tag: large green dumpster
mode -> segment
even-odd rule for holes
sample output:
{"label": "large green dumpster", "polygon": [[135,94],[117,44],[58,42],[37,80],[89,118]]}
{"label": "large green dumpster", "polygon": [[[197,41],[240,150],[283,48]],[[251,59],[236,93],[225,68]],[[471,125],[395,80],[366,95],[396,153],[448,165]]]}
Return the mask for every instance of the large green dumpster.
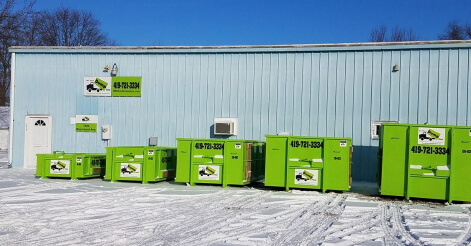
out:
{"label": "large green dumpster", "polygon": [[468,192],[471,188],[471,182],[468,177],[471,173],[471,150],[471,140],[470,127],[461,127],[437,125],[391,124],[386,123],[381,126],[378,177],[379,188],[382,195],[399,196],[421,198],[447,200],[471,201],[471,196]]}
{"label": "large green dumpster", "polygon": [[37,159],[36,176],[43,178],[52,178],[50,177],[61,178],[82,179],[89,178],[100,177],[104,175],[106,156],[105,154],[81,153],[66,153],[63,151],[54,151],[53,154],[37,154]]}
{"label": "large green dumpster", "polygon": [[452,131],[452,146],[451,150],[452,170],[450,174],[450,203],[452,200],[461,201],[471,201],[471,131],[471,126],[465,127],[454,127]]}
{"label": "large green dumpster", "polygon": [[323,191],[330,190],[348,191],[350,189],[351,177],[351,155],[353,150],[350,138],[309,137],[301,136],[266,135],[267,143],[267,150],[265,174],[265,186],[285,187],[287,191],[291,188],[318,189]]}
{"label": "large green dumpster", "polygon": [[114,181],[136,181],[144,183],[154,182],[172,179],[175,177],[176,148],[166,147],[144,146],[137,146],[133,147],[107,147],[106,160],[106,173],[104,179]]}
{"label": "large green dumpster", "polygon": [[259,141],[228,139],[183,139],[177,139],[178,143],[177,150],[177,173],[175,181],[178,182],[189,183],[193,185],[197,183],[212,184],[220,184],[224,187],[228,185],[245,185],[263,179],[265,150],[265,143]]}

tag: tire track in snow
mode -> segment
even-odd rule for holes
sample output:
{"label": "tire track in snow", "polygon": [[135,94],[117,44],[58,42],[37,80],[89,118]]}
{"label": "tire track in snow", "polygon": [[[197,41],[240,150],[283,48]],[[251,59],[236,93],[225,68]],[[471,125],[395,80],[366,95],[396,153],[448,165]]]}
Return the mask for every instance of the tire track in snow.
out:
{"label": "tire track in snow", "polygon": [[[243,195],[234,201],[227,202],[215,207],[216,211],[214,211],[216,215],[206,222],[192,229],[191,231],[205,229],[202,231],[206,231],[210,234],[218,234],[221,228],[229,227],[230,225],[227,221],[234,217],[234,212],[236,213],[235,218],[240,211],[253,210],[257,204],[260,204],[263,199],[263,197],[268,195],[268,193],[256,192],[255,194],[247,195]],[[209,241],[213,241],[213,239],[206,237],[209,235],[200,233],[185,239],[180,242],[185,243]],[[232,232],[240,233],[236,229]]]}
{"label": "tire track in snow", "polygon": [[381,222],[383,230],[385,234],[385,241],[386,245],[424,245],[424,243],[420,241],[411,235],[409,231],[404,228],[404,223],[401,219],[402,215],[398,208],[392,205],[384,204],[383,202],[380,206],[382,213],[382,218]]}
{"label": "tire track in snow", "polygon": [[303,239],[307,232],[312,226],[317,226],[313,223],[319,222],[318,221],[317,217],[331,205],[336,206],[336,201],[338,197],[338,194],[332,193],[328,193],[325,199],[323,200],[312,203],[306,208],[301,211],[297,216],[293,217],[291,221],[284,227],[285,231],[274,240],[273,245],[281,245],[296,244],[293,242],[298,242]]}
{"label": "tire track in snow", "polygon": [[[350,223],[340,226],[339,226],[334,229],[331,227],[322,234],[322,238],[321,242],[323,242],[334,239],[342,239],[345,237],[352,235],[356,233],[363,232],[368,229],[371,229],[375,227],[380,224],[381,220],[380,212],[377,210],[370,213],[363,214],[360,218],[355,220],[349,221]],[[378,238],[376,235],[374,238]]]}
{"label": "tire track in snow", "polygon": [[[320,242],[325,236],[327,231],[333,223],[339,219],[343,212],[345,208],[344,202],[348,195],[341,194],[336,197],[329,205],[325,211],[321,211],[319,215],[315,217],[315,220],[311,221],[309,226],[306,226],[301,235],[307,235],[305,236],[300,236],[297,242],[301,241],[301,245],[310,245],[314,243]],[[316,228],[313,231],[312,228]]]}
{"label": "tire track in snow", "polygon": [[470,245],[471,243],[471,216],[468,212],[468,222],[467,226],[465,230],[460,236],[458,239],[459,243],[458,241],[457,245]]}

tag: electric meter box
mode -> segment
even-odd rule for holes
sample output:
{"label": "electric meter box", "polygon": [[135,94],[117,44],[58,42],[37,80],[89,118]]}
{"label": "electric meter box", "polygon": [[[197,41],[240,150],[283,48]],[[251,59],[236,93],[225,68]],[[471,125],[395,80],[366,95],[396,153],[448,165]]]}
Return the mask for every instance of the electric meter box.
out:
{"label": "electric meter box", "polygon": [[138,146],[134,147],[106,147],[107,151],[106,156],[106,173],[104,179],[114,181],[134,181],[146,184],[150,182],[155,182],[173,179],[175,176],[176,148],[168,147],[144,146]]}
{"label": "electric meter box", "polygon": [[267,151],[265,173],[265,186],[285,187],[287,191],[291,188],[316,189],[324,191],[328,190],[347,191],[350,189],[351,177],[352,151],[353,153],[352,140],[348,138],[310,137],[302,136],[266,135],[266,145]]}
{"label": "electric meter box", "polygon": [[49,178],[61,178],[80,179],[102,177],[105,171],[106,158],[106,154],[80,153],[66,153],[63,151],[54,151],[53,154],[37,154],[36,176],[44,179]]}
{"label": "electric meter box", "polygon": [[176,182],[189,183],[190,185],[201,184],[217,184],[225,187],[228,185],[246,185],[263,179],[265,160],[265,143],[260,141],[228,139],[193,139],[179,138],[177,148],[177,167]]}
{"label": "electric meter box", "polygon": [[436,125],[387,124],[381,126],[378,175],[378,183],[381,195],[397,196],[420,198],[446,200],[450,203],[454,200],[463,201],[471,201],[471,196],[468,192],[471,188],[471,181],[469,177],[471,173],[471,140],[470,127],[463,127]]}

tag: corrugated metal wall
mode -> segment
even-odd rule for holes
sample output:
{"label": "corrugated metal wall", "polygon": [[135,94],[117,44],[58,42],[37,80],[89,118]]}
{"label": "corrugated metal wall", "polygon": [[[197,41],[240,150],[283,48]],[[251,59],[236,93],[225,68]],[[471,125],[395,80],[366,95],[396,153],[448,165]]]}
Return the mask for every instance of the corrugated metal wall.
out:
{"label": "corrugated metal wall", "polygon": [[[370,124],[372,120],[398,121],[402,123],[419,123],[461,125],[471,125],[470,48],[424,49],[405,49],[395,50],[326,50],[303,52],[302,48],[291,52],[272,52],[254,53],[237,50],[232,53],[203,53],[94,54],[92,49],[87,53],[16,53],[16,78],[14,148],[13,166],[20,167],[23,161],[24,119],[26,114],[50,114],[53,118],[53,132],[52,149],[73,152],[104,152],[105,142],[101,141],[101,133],[76,133],[68,118],[79,114],[99,114],[99,126],[110,123],[113,128],[112,146],[127,145],[146,145],[150,136],[159,136],[159,145],[176,146],[175,137],[209,138],[214,117],[235,117],[239,119],[239,139],[265,139],[263,135],[288,132],[292,135],[352,137],[355,146],[353,174],[355,180],[375,181],[378,140],[370,140]],[[102,67],[117,63],[119,69],[118,76],[142,76],[142,98],[84,97],[82,88],[84,76],[103,76]],[[399,72],[392,72],[392,66],[399,65]]]}

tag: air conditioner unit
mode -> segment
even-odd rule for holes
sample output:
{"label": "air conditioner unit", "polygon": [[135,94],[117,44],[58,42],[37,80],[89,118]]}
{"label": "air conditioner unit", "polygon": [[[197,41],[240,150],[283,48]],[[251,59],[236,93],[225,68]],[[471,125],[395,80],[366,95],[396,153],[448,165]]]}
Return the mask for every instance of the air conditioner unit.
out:
{"label": "air conditioner unit", "polygon": [[238,119],[236,118],[215,118],[214,121],[214,135],[237,135],[238,125]]}

